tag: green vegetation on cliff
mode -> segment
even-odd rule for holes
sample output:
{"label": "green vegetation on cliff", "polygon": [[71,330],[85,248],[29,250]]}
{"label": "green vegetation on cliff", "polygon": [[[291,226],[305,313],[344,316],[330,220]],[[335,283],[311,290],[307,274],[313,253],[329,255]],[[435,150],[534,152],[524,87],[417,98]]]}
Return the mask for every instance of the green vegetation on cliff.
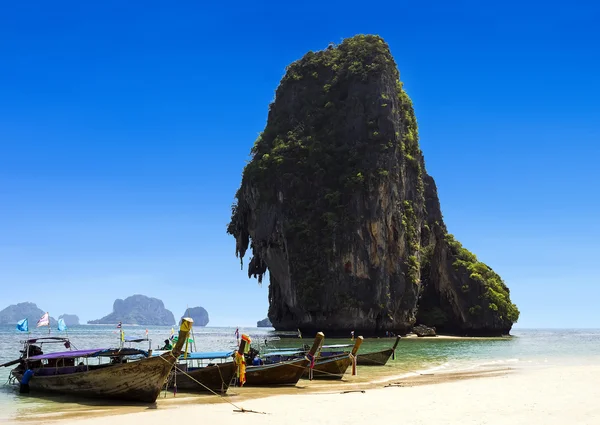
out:
{"label": "green vegetation on cliff", "polygon": [[[487,308],[497,312],[499,319],[507,319],[511,322],[517,322],[520,313],[516,305],[510,301],[510,293],[509,289],[499,275],[493,271],[490,267],[479,261],[475,255],[465,248],[456,240],[452,234],[447,234],[445,238],[452,252],[456,259],[452,265],[456,268],[465,268],[469,273],[470,279],[481,284],[485,288],[482,298],[487,301]],[[480,314],[481,306],[477,304],[470,308],[470,313],[474,315]],[[466,293],[470,289],[468,285],[463,285],[461,289]]]}

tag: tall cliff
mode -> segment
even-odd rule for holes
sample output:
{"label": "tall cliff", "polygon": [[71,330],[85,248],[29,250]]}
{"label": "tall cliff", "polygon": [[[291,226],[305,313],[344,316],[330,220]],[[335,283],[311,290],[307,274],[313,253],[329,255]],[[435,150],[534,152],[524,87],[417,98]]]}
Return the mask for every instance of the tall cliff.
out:
{"label": "tall cliff", "polygon": [[243,259],[249,247],[253,251],[247,273],[260,281],[268,269],[269,275],[269,318],[276,329],[345,334],[351,329],[366,335],[381,334],[387,330],[406,332],[417,322],[438,327],[438,332],[479,335],[507,334],[520,313],[509,297],[509,290],[499,276],[458,243],[445,229],[434,179],[426,173],[423,155],[419,147],[417,123],[412,104],[399,79],[399,73],[386,43],[380,37],[360,35],[322,51],[309,53],[288,67],[269,109],[267,125],[251,149],[251,160],[245,167],[227,231],[236,238],[236,255]]}

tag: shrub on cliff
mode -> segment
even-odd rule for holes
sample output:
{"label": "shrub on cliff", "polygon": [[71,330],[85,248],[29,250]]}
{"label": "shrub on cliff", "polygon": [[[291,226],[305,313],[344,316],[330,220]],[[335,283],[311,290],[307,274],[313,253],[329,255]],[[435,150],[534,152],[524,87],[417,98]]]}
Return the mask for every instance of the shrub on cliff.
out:
{"label": "shrub on cliff", "polygon": [[[452,253],[457,258],[452,265],[457,269],[462,267],[470,273],[469,277],[473,280],[482,284],[486,288],[483,296],[488,302],[488,308],[494,311],[497,311],[500,319],[506,318],[511,322],[517,322],[520,313],[516,305],[510,301],[510,293],[509,289],[499,275],[493,271],[490,267],[479,261],[475,255],[462,246],[462,244],[456,240],[452,234],[446,234],[446,240],[450,248]],[[470,314],[477,314],[476,308]],[[469,288],[462,288],[466,292]]]}

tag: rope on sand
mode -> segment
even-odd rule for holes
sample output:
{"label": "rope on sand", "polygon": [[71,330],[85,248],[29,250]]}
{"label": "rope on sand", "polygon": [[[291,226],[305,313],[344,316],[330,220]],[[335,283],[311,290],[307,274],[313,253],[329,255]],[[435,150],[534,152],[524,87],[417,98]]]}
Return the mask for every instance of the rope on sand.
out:
{"label": "rope on sand", "polygon": [[[191,380],[197,383],[213,394],[218,396],[224,401],[230,404],[236,408],[233,412],[247,413],[268,414],[265,412],[260,412],[243,408],[228,400],[224,397],[202,383],[189,374],[178,367],[174,363],[173,367],[175,370],[180,372],[186,376]],[[166,359],[161,356],[161,357],[165,362],[169,362]]]}

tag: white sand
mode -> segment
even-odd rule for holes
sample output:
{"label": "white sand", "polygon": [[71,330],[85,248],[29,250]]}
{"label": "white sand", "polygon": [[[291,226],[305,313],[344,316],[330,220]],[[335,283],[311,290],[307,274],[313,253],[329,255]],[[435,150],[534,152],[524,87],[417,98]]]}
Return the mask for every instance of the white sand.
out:
{"label": "white sand", "polygon": [[368,425],[399,424],[406,425],[457,424],[464,425],[479,424],[574,425],[579,424],[600,425],[600,365],[586,366],[551,367],[540,369],[520,370],[507,375],[469,379],[421,386],[367,389],[365,393],[340,393],[285,395],[236,402],[239,406],[268,414],[235,413],[233,407],[227,403],[217,404],[167,406],[145,412],[105,417],[97,417],[80,420],[68,419],[59,420],[58,424],[95,425],[129,425],[134,424],[155,425],[192,423],[262,425],[355,424]]}

